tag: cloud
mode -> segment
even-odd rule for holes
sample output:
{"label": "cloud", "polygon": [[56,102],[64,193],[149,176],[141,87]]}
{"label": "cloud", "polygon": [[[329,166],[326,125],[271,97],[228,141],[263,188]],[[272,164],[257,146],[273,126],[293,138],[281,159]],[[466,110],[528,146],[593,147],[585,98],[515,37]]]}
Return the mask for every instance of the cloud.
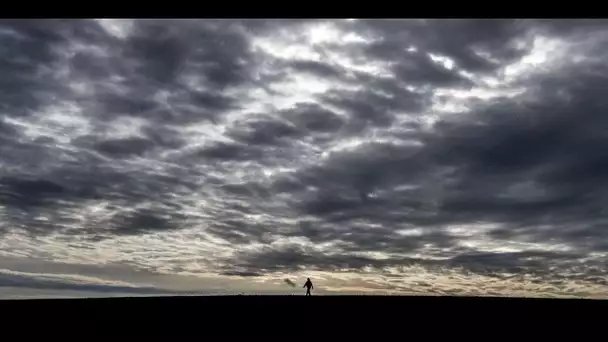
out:
{"label": "cloud", "polygon": [[605,108],[607,26],[598,20],[142,20],[7,20],[0,25],[0,69],[5,70],[0,91],[0,252],[6,256],[71,264],[119,264],[130,269],[171,276],[217,277],[226,288],[243,280],[250,290],[259,286],[281,290],[288,279],[313,274],[327,291],[383,291],[401,293],[605,296],[605,198]]}
{"label": "cloud", "polygon": [[13,272],[2,270],[0,273],[0,287],[10,287],[31,288],[47,290],[59,290],[82,291],[86,291],[102,293],[107,292],[142,294],[160,294],[163,292],[153,288],[143,288],[131,286],[99,283],[100,284],[80,281],[71,281],[68,279],[57,280],[52,277],[46,276],[39,274],[32,275]]}

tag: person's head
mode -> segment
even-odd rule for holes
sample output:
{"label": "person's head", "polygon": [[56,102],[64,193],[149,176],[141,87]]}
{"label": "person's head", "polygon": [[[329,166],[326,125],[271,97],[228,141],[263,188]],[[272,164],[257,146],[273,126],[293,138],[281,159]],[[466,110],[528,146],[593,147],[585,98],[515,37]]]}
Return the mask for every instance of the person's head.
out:
{"label": "person's head", "polygon": [[310,281],[310,278],[307,278],[308,281]]}

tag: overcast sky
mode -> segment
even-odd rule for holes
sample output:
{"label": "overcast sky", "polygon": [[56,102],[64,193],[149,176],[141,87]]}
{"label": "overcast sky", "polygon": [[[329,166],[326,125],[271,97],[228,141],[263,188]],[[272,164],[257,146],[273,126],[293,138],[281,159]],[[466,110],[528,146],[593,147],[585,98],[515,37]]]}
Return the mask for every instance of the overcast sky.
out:
{"label": "overcast sky", "polygon": [[166,293],[292,293],[310,276],[319,293],[368,293],[607,297],[608,222],[608,21],[598,20],[1,20],[0,28],[0,298],[40,296],[143,295]]}

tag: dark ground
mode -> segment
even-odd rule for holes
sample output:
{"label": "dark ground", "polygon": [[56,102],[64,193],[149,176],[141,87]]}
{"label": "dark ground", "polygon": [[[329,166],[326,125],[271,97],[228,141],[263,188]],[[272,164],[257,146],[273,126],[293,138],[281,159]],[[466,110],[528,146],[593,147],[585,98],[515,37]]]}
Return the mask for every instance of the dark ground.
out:
{"label": "dark ground", "polygon": [[[325,334],[355,335],[372,334],[412,333],[416,331],[426,334],[462,334],[469,330],[478,334],[496,333],[497,329],[502,334],[530,334],[538,331],[545,338],[552,334],[564,335],[571,329],[579,340],[581,335],[605,326],[605,317],[608,313],[608,301],[590,300],[457,297],[371,296],[313,296],[309,297],[299,296],[233,296],[114,298],[92,299],[16,300],[0,301],[0,321],[4,333],[15,329],[22,332],[24,323],[36,328],[25,332],[40,334],[78,332],[95,328],[95,335],[135,333],[139,335],[175,334],[246,333],[293,333],[295,328],[298,335],[321,331]],[[584,330],[572,330],[582,325]]]}

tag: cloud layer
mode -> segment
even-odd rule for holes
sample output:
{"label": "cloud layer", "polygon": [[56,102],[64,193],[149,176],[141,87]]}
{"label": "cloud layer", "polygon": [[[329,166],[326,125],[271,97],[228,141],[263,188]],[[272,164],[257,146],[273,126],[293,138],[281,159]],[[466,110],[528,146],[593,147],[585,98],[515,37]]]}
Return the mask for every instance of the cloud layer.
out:
{"label": "cloud layer", "polygon": [[606,293],[607,232],[608,164],[607,97],[608,25],[600,20],[103,20],[4,20],[0,22],[0,252],[6,258],[30,258],[44,262],[90,265],[117,264],[137,272],[243,281],[289,291],[294,278],[315,276],[326,291],[604,297]]}

